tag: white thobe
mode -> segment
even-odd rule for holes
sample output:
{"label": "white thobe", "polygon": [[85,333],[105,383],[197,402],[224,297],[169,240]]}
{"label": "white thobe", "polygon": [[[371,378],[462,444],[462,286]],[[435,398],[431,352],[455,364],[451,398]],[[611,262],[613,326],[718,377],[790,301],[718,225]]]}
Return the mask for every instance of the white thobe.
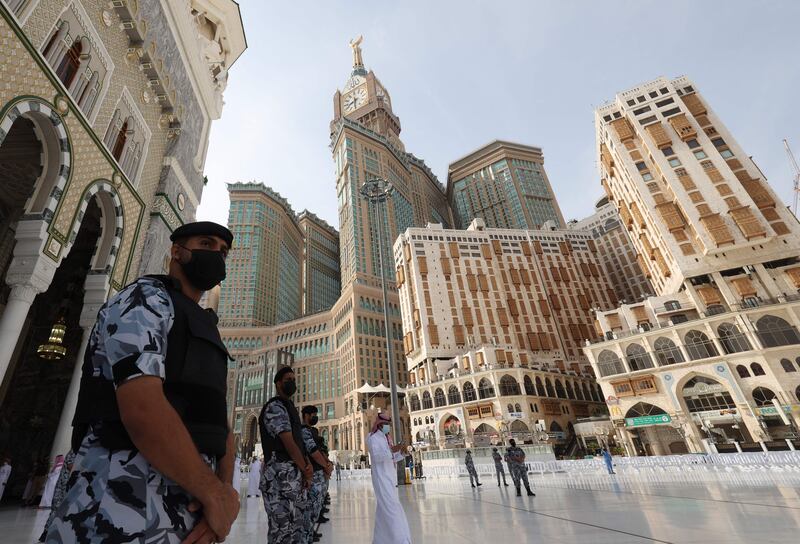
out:
{"label": "white thobe", "polygon": [[39,508],[52,508],[52,501],[55,489],[56,486],[63,468],[63,464],[57,468],[54,468],[49,474],[42,495],[39,505]]}
{"label": "white thobe", "polygon": [[241,466],[241,460],[239,456],[236,456],[235,459],[232,477],[232,486],[240,495],[241,491],[241,479],[242,475]]}
{"label": "white thobe", "polygon": [[248,485],[247,496],[260,496],[261,493],[259,489],[260,476],[261,472],[261,461],[257,459],[251,463],[248,476]]}
{"label": "white thobe", "polygon": [[371,474],[376,503],[375,523],[373,537],[373,544],[411,544],[410,531],[406,517],[398,497],[397,484],[397,472],[395,463],[403,459],[403,455],[398,452],[392,453],[385,435],[379,431],[369,435],[367,442],[370,454]]}
{"label": "white thobe", "polygon": [[5,465],[0,466],[0,500],[2,500],[3,494],[12,469],[11,465],[7,464],[3,464]]}

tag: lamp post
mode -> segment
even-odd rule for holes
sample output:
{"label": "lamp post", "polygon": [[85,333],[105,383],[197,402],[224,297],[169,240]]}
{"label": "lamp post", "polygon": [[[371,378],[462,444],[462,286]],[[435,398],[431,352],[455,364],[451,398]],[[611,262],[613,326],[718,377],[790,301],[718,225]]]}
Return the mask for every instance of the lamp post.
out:
{"label": "lamp post", "polygon": [[[373,178],[365,181],[360,190],[361,195],[368,201],[369,205],[375,205],[378,236],[378,250],[384,320],[384,332],[386,344],[390,386],[390,400],[392,407],[393,434],[397,442],[401,442],[401,427],[397,386],[397,372],[393,355],[393,340],[390,335],[387,291],[383,258],[383,217],[382,208],[386,206],[394,188],[389,181],[379,178]],[[398,485],[405,485],[405,460],[397,462],[397,479]]]}

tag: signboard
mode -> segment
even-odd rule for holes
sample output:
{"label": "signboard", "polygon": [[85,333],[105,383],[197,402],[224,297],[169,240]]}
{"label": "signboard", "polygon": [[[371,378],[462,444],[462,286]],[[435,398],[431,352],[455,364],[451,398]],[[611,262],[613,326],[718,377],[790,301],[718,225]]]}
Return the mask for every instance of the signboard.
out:
{"label": "signboard", "polygon": [[[763,416],[772,415],[778,415],[776,407],[772,406],[764,406],[757,409],[759,414]],[[782,406],[784,413],[791,413],[791,407],[787,405]]]}
{"label": "signboard", "polygon": [[612,395],[608,397],[607,396],[606,403],[609,405],[619,405],[620,402],[618,398]]}
{"label": "signboard", "polygon": [[519,419],[523,419],[524,415],[524,413],[522,412],[508,412],[508,414],[510,418]]}
{"label": "signboard", "polygon": [[652,415],[629,418],[625,418],[625,425],[628,427],[633,427],[655,425],[666,424],[671,422],[671,417],[665,413],[660,415]]}
{"label": "signboard", "polygon": [[562,431],[549,431],[549,432],[545,434],[549,435],[548,439],[560,440],[564,440],[566,437],[566,433]]}

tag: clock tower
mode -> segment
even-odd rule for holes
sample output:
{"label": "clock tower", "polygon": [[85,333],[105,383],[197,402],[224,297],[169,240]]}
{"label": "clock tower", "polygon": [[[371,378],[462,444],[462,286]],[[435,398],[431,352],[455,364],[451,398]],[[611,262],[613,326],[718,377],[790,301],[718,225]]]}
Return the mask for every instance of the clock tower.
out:
{"label": "clock tower", "polygon": [[372,71],[368,71],[364,68],[361,46],[364,37],[360,37],[350,42],[353,54],[353,69],[342,91],[337,90],[334,96],[334,118],[331,124],[332,131],[342,117],[354,121],[386,138],[399,150],[404,151],[404,147],[399,138],[401,128],[399,119],[392,111],[390,95]]}

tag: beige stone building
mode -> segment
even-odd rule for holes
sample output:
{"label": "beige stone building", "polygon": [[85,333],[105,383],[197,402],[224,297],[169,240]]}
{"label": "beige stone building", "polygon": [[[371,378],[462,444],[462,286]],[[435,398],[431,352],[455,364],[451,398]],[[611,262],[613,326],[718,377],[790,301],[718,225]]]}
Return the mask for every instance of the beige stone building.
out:
{"label": "beige stone building", "polygon": [[564,450],[574,438],[572,424],[577,417],[586,417],[604,411],[588,362],[580,347],[586,338],[594,337],[592,307],[611,307],[614,296],[598,258],[591,233],[574,230],[515,230],[486,228],[482,220],[476,218],[467,230],[449,230],[437,225],[409,229],[395,242],[394,251],[403,320],[404,348],[410,381],[408,391],[412,430],[416,440],[437,447],[480,445],[502,441],[510,433],[526,441],[535,440],[537,428],[550,434],[550,439]]}
{"label": "beige stone building", "polygon": [[795,447],[800,395],[800,294],[800,225],[775,194],[761,172],[689,79],[683,77],[672,80],[660,78],[619,94],[613,101],[595,111],[601,181],[617,207],[639,255],[639,263],[653,284],[657,296],[596,315],[601,338],[584,348],[596,371],[620,439],[631,454],[658,454],[691,451],[786,449]]}
{"label": "beige stone building", "polygon": [[616,295],[616,299],[621,302],[630,302],[639,301],[654,293],[648,279],[644,274],[637,260],[637,254],[626,229],[622,225],[618,211],[613,203],[609,202],[608,197],[602,197],[595,206],[596,212],[590,216],[579,221],[573,221],[569,223],[568,228],[590,232],[596,245],[598,256],[606,271],[607,276]]}
{"label": "beige stone building", "polygon": [[450,164],[448,171],[447,197],[453,212],[456,227],[464,229],[476,218],[482,218],[489,228],[528,229],[539,229],[549,221],[559,228],[565,227],[564,219],[544,168],[544,157],[541,148],[504,141],[496,140]]}
{"label": "beige stone building", "polygon": [[[66,452],[82,357],[98,308],[106,299],[142,273],[163,272],[170,244],[168,237],[182,222],[192,221],[204,187],[203,171],[211,122],[219,117],[229,69],[247,46],[237,3],[230,0],[212,0],[112,2],[97,0],[0,0],[0,39],[4,45],[0,69],[0,303],[0,447],[17,461],[8,493],[18,494],[33,459]],[[43,360],[37,348],[47,342],[52,328],[62,321],[64,356],[59,360]]]}

